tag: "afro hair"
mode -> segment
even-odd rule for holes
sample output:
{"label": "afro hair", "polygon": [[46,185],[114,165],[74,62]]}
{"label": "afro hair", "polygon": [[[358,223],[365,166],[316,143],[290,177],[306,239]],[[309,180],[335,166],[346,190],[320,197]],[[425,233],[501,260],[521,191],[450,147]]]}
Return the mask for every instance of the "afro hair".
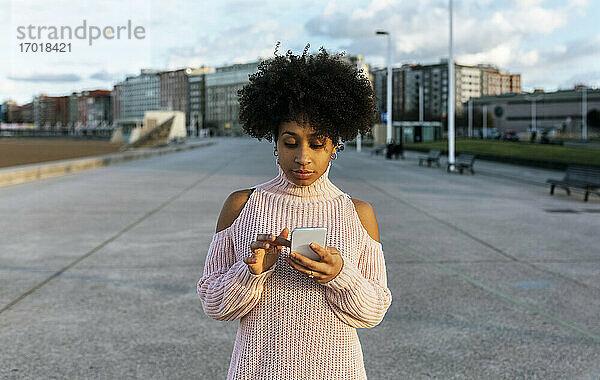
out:
{"label": "afro hair", "polygon": [[256,73],[249,76],[249,83],[238,91],[240,109],[239,118],[244,130],[247,134],[260,140],[264,138],[270,142],[277,138],[278,128],[282,122],[295,121],[303,125],[307,122],[316,130],[316,134],[321,137],[329,137],[335,145],[339,140],[346,141],[354,139],[358,133],[364,134],[371,131],[371,127],[377,120],[376,98],[368,78],[352,64],[341,59],[344,53],[331,55],[322,46],[317,54],[307,55],[309,44],[305,47],[302,55],[295,56],[289,49],[285,56],[277,55],[278,41],[275,52],[275,57],[261,62]]}

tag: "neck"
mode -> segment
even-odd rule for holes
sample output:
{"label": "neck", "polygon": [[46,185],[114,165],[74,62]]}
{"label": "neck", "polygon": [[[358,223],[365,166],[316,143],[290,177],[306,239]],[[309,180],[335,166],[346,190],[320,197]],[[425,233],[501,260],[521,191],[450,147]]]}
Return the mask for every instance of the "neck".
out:
{"label": "neck", "polygon": [[342,194],[344,194],[329,180],[328,176],[331,166],[331,162],[330,162],[326,171],[317,179],[312,183],[308,185],[297,185],[289,179],[277,162],[278,175],[270,181],[266,183],[264,188],[276,193],[286,194],[295,197],[312,199],[316,198],[323,199],[332,199]]}

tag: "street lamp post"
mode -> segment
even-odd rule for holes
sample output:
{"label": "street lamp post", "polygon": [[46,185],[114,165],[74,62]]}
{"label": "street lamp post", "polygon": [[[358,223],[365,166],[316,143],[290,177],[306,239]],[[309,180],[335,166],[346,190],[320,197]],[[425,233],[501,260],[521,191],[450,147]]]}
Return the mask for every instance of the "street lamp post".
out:
{"label": "street lamp post", "polygon": [[422,126],[424,119],[423,100],[423,86],[422,81],[419,85],[419,121],[421,124]]}
{"label": "street lamp post", "polygon": [[533,100],[532,103],[532,127],[535,132],[537,132],[536,118],[537,114],[536,107],[536,100]]}
{"label": "street lamp post", "polygon": [[469,98],[468,105],[468,137],[470,137],[470,139],[473,135],[473,102],[472,98]]}
{"label": "street lamp post", "polygon": [[449,169],[454,170],[455,156],[455,112],[454,108],[455,104],[454,71],[453,46],[453,23],[452,19],[453,13],[453,1],[449,0],[449,48],[448,71],[448,97],[447,101],[448,107],[448,142],[449,146],[448,151],[448,159]]}
{"label": "street lamp post", "polygon": [[532,132],[535,132],[537,135],[537,127],[536,122],[537,122],[536,118],[537,114],[536,107],[536,101],[540,100],[543,97],[541,96],[532,97],[526,96],[525,99],[531,101],[531,114]]}
{"label": "street lamp post", "polygon": [[581,136],[582,140],[587,140],[587,88],[583,86],[582,91],[582,127]]}
{"label": "street lamp post", "polygon": [[482,124],[482,137],[483,139],[487,139],[488,138],[487,127],[487,105],[483,105],[482,110],[483,115]]}
{"label": "street lamp post", "polygon": [[392,72],[391,41],[391,37],[390,33],[386,31],[379,30],[375,32],[378,35],[386,35],[388,40],[387,55],[387,102],[386,123],[387,121],[386,136],[386,143],[390,145],[392,138]]}

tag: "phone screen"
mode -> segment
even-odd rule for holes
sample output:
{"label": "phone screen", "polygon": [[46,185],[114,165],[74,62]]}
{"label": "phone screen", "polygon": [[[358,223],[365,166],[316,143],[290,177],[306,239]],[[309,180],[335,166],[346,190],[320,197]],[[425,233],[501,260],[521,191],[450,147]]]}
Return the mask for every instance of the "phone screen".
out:
{"label": "phone screen", "polygon": [[311,227],[309,228],[296,228],[292,230],[291,237],[291,251],[297,252],[312,260],[320,261],[320,256],[309,247],[310,243],[314,242],[325,248],[325,243],[327,232],[327,228],[323,227]]}

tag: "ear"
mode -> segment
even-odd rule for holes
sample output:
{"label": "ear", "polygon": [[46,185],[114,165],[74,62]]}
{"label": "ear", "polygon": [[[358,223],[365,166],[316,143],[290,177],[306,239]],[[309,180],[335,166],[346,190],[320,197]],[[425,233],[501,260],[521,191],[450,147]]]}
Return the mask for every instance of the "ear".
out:
{"label": "ear", "polygon": [[335,145],[334,145],[330,153],[329,154],[330,156],[336,153],[337,150]]}

